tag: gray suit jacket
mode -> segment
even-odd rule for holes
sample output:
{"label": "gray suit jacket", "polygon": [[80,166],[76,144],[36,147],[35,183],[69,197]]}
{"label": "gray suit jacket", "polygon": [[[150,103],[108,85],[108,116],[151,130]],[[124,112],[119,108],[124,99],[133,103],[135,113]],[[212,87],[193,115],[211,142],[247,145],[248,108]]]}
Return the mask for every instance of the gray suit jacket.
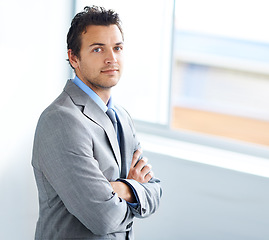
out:
{"label": "gray suit jacket", "polygon": [[[144,185],[132,180],[125,179],[128,173],[134,151],[140,147],[135,132],[131,118],[124,109],[117,107],[117,111],[123,132],[122,138],[123,144],[121,152],[118,145],[116,135],[109,118],[92,99],[70,80],[69,80],[60,96],[42,113],[37,125],[34,142],[32,163],[34,170],[39,196],[39,218],[37,223],[35,239],[46,239],[50,240],[59,239],[133,239],[132,224],[134,217],[142,218],[151,215],[158,208],[161,195],[161,188],[157,179],[153,179]],[[132,207],[114,193],[109,181],[115,181],[120,178],[134,188],[138,196],[139,202],[138,207]]]}

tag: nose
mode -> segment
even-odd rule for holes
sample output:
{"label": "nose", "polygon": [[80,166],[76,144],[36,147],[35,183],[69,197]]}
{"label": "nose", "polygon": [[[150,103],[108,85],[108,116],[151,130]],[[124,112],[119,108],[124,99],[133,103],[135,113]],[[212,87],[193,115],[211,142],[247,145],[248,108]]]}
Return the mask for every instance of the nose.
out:
{"label": "nose", "polygon": [[117,58],[115,52],[113,50],[109,50],[107,53],[105,60],[105,63],[108,64],[112,64],[117,63]]}

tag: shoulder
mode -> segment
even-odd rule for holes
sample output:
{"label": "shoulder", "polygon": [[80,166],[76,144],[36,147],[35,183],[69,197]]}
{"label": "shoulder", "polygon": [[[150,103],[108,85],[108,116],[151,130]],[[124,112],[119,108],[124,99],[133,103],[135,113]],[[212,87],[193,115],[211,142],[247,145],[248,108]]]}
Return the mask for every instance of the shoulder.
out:
{"label": "shoulder", "polygon": [[64,92],[62,92],[46,109],[42,112],[40,116],[40,120],[44,119],[53,118],[61,115],[65,115],[72,112],[72,109],[76,107],[68,95]]}
{"label": "shoulder", "polygon": [[71,126],[77,125],[83,120],[82,116],[83,116],[81,109],[82,107],[75,104],[67,93],[63,91],[41,114],[38,121],[36,131],[44,133],[45,132],[53,132],[55,133],[64,130],[64,129],[69,132],[73,130]]}

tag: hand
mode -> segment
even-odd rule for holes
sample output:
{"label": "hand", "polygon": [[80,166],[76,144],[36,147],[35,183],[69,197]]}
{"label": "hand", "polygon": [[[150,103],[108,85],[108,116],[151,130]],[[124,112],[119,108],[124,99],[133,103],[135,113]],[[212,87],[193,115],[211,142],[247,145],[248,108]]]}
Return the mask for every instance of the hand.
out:
{"label": "hand", "polygon": [[148,160],[148,159],[144,157],[138,161],[139,158],[142,153],[143,152],[139,149],[134,153],[131,165],[127,179],[133,179],[141,183],[147,183],[153,176],[154,175],[152,171],[151,170],[152,166],[149,164],[147,164]]}
{"label": "hand", "polygon": [[115,192],[117,193],[119,197],[131,203],[135,202],[135,197],[132,190],[131,189],[127,184],[119,181],[115,181],[117,182],[110,182],[111,185],[114,191]]}
{"label": "hand", "polygon": [[[139,158],[142,153],[142,150],[138,150],[134,153],[129,173],[127,177],[127,179],[133,179],[141,183],[146,183],[153,177],[153,173],[151,170],[151,165],[147,164],[148,159],[144,157],[138,161]],[[116,182],[110,182],[111,185],[115,193],[116,192],[117,193],[119,197],[127,201],[128,202],[135,202],[135,197],[133,192],[129,186],[126,183],[118,181]]]}

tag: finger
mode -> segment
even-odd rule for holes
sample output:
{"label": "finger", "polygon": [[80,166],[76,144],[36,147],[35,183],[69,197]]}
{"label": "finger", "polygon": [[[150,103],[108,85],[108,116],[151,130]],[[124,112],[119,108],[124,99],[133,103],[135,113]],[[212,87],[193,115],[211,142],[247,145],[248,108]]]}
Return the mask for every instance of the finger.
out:
{"label": "finger", "polygon": [[141,172],[141,173],[144,177],[145,176],[151,171],[152,167],[150,164],[145,165],[142,169]]}
{"label": "finger", "polygon": [[135,151],[133,155],[131,166],[131,168],[134,167],[138,160],[140,155],[142,154],[142,151],[143,150],[139,149]]}
{"label": "finger", "polygon": [[153,178],[154,174],[151,170],[146,176],[145,175],[144,181],[147,182],[152,178]]}
{"label": "finger", "polygon": [[135,168],[139,170],[137,171],[142,171],[142,170],[145,166],[147,164],[148,160],[146,157],[144,157],[138,161],[134,167]]}

